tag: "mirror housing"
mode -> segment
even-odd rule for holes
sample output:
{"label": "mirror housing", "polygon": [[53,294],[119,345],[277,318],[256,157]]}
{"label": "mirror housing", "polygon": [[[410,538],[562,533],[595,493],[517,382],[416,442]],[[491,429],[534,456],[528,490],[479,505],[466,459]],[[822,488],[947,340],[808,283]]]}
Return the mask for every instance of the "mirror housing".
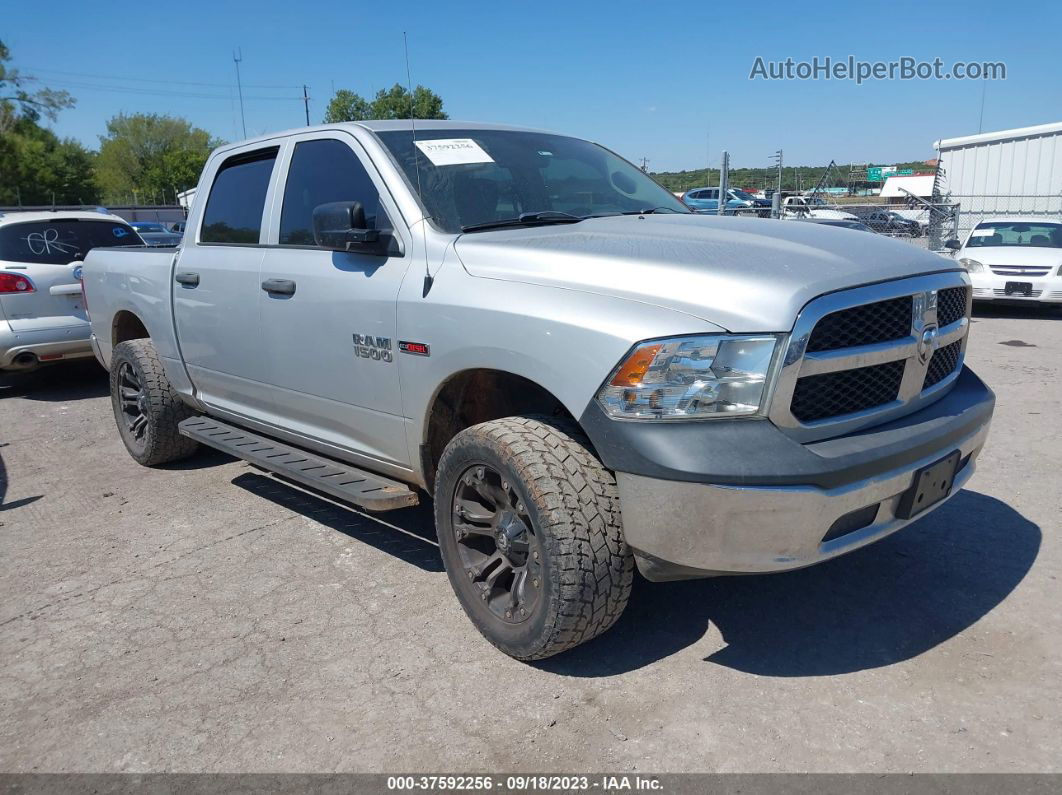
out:
{"label": "mirror housing", "polygon": [[962,246],[958,239],[953,238],[948,240],[943,243],[944,248],[951,251],[955,251],[959,250]]}
{"label": "mirror housing", "polygon": [[367,229],[364,210],[362,203],[355,201],[324,203],[314,208],[313,215],[314,238],[317,246],[332,250],[386,256],[389,248],[390,235],[375,229]]}

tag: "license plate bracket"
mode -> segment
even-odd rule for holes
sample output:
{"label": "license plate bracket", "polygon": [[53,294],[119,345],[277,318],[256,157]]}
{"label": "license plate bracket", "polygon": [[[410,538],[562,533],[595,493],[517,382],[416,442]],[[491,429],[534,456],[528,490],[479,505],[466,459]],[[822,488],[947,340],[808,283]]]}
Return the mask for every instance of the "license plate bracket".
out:
{"label": "license plate bracket", "polygon": [[1028,297],[1032,294],[1032,282],[1021,282],[1007,281],[1004,290],[1006,296],[1007,295],[1019,294]]}
{"label": "license plate bracket", "polygon": [[915,473],[912,485],[902,496],[896,515],[900,519],[910,519],[944,499],[950,494],[960,459],[960,451],[956,450],[938,461],[919,470]]}

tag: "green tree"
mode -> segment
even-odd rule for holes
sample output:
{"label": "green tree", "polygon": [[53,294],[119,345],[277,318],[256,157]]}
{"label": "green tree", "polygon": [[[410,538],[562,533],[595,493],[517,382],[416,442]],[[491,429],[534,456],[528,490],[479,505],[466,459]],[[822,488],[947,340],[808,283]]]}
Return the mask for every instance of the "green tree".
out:
{"label": "green tree", "polygon": [[0,133],[8,132],[20,118],[37,123],[42,115],[54,121],[61,110],[74,107],[76,101],[68,92],[40,86],[38,80],[31,76],[21,74],[18,70],[8,65],[11,59],[9,48],[0,40]]}
{"label": "green tree", "polygon": [[10,65],[11,55],[7,47],[0,40],[0,204],[69,204],[94,203],[98,197],[93,172],[93,154],[73,139],[60,140],[54,133],[38,124],[42,116],[55,121],[60,111],[74,106],[75,101],[66,91],[56,91],[40,85],[36,78],[22,74]]}
{"label": "green tree", "polygon": [[107,134],[100,137],[100,148],[96,163],[97,180],[106,201],[117,203],[135,198],[141,201],[160,201],[197,184],[199,175],[211,151],[221,143],[208,133],[182,118],[156,114],[120,114],[107,121]]}
{"label": "green tree", "polygon": [[324,118],[325,123],[374,119],[409,119],[411,114],[418,119],[446,119],[450,117],[443,111],[443,99],[426,87],[419,85],[415,88],[411,100],[409,90],[397,83],[392,88],[378,91],[371,103],[356,93],[346,89],[339,89],[328,104]]}
{"label": "green tree", "polygon": [[350,121],[361,121],[371,118],[369,104],[363,97],[347,89],[339,89],[328,103],[324,118],[324,123],[334,123]]}
{"label": "green tree", "polygon": [[450,117],[443,111],[443,100],[435,93],[420,84],[414,90],[411,103],[408,89],[396,83],[392,88],[378,91],[371,105],[372,119],[408,119],[411,114],[411,105],[414,117],[418,119],[446,119]]}
{"label": "green tree", "polygon": [[94,154],[73,139],[60,139],[50,130],[41,127],[28,118],[21,118],[0,135],[0,205],[93,204],[98,201],[99,192],[95,182],[94,165]]}

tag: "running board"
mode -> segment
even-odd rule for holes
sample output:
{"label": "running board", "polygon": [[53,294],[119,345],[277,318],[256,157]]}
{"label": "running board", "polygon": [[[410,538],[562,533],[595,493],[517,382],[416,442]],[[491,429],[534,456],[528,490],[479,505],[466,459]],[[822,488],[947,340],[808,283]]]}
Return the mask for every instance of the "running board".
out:
{"label": "running board", "polygon": [[417,494],[406,485],[329,458],[319,456],[211,418],[199,416],[186,419],[178,424],[179,432],[185,436],[291,480],[372,511],[385,511],[412,506],[418,503]]}

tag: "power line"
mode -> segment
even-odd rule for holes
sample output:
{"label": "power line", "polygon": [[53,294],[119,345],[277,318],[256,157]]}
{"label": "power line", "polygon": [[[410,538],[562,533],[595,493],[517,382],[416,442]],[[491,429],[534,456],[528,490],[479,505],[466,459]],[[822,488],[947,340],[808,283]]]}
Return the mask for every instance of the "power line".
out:
{"label": "power line", "polygon": [[[222,83],[185,81],[169,79],[157,79],[111,75],[106,75],[31,67],[21,67],[29,72],[39,72],[64,75],[130,82],[136,82],[157,83],[171,85],[185,85],[207,87],[217,87],[230,88],[232,84]],[[297,90],[300,86],[294,85],[268,84],[246,84],[247,88],[279,88],[284,89],[288,88]],[[20,79],[32,79],[22,75]]]}
{"label": "power line", "polygon": [[[233,100],[233,94],[216,94],[196,92],[172,91],[161,89],[140,88],[128,86],[112,86],[82,81],[50,79],[46,81],[40,78],[20,77],[21,80],[47,84],[93,91],[107,91],[111,92],[150,96],[168,96],[206,99]],[[277,96],[252,95],[243,97],[247,100],[286,101],[302,101],[302,96]]]}

